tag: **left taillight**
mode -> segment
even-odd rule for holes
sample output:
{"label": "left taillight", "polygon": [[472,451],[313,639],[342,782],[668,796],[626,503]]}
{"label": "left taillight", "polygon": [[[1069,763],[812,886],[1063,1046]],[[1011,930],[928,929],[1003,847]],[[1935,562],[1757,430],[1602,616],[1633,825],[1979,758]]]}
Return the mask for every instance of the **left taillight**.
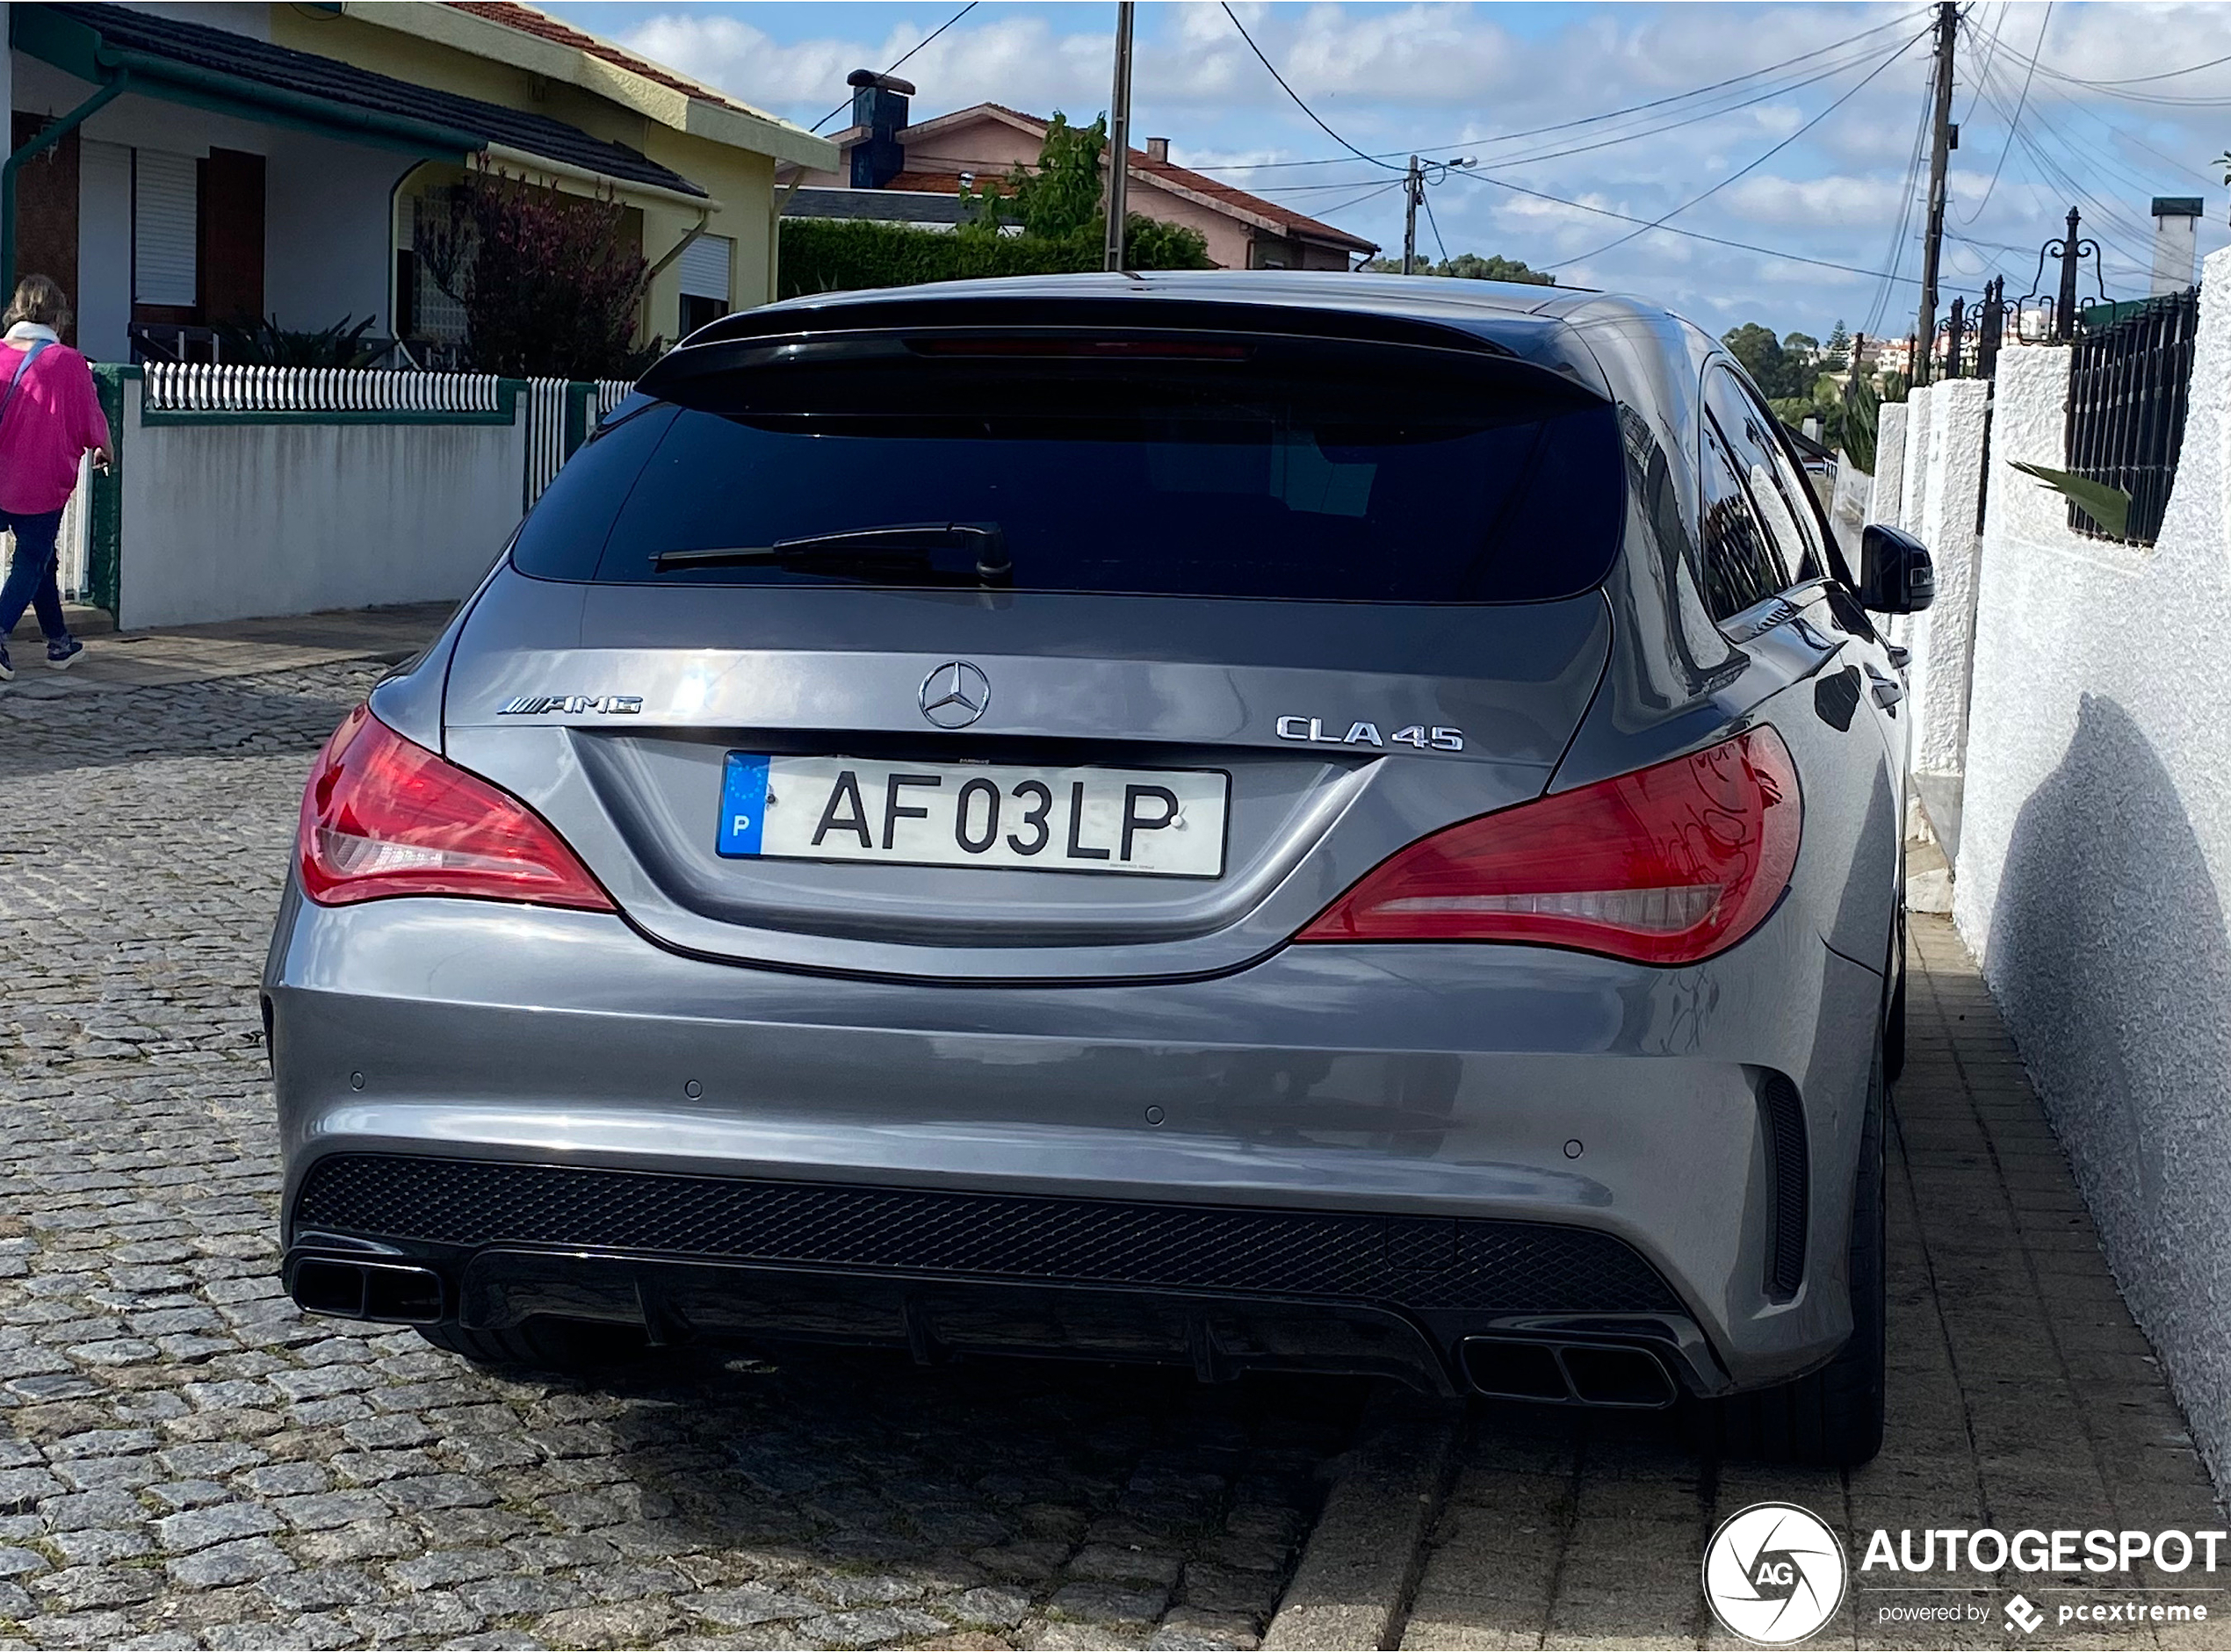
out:
{"label": "left taillight", "polygon": [[304,893],[315,903],[336,905],[410,895],[463,897],[606,912],[616,910],[610,898],[551,826],[518,799],[395,732],[361,704],[346,717],[320,754],[304,793],[298,833],[297,867]]}

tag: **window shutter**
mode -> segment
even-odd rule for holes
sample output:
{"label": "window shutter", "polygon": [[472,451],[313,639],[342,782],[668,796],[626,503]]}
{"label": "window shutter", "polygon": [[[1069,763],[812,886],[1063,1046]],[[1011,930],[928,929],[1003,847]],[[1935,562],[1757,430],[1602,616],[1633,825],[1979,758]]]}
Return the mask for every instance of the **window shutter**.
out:
{"label": "window shutter", "polygon": [[134,153],[134,302],[146,305],[190,307],[199,302],[197,275],[197,163],[194,157],[140,148]]}
{"label": "window shutter", "polygon": [[715,299],[725,307],[731,301],[730,273],[733,239],[704,234],[685,248],[677,263],[682,295]]}

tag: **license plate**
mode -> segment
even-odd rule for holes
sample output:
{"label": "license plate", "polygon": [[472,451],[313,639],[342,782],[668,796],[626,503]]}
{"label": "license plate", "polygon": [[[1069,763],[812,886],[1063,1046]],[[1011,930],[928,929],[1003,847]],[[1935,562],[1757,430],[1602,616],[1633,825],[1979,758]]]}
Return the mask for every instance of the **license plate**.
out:
{"label": "license plate", "polygon": [[717,848],[721,856],[855,861],[1213,878],[1223,870],[1230,776],[1215,770],[1166,770],[883,762],[833,757],[765,755],[732,751],[726,758]]}

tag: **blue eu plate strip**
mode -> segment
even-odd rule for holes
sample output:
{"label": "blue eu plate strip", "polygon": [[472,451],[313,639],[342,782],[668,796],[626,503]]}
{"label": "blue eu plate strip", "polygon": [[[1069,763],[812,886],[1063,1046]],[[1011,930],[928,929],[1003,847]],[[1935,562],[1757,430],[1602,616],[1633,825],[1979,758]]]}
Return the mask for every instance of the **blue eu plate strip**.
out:
{"label": "blue eu plate strip", "polygon": [[769,759],[766,756],[732,752],[726,757],[717,853],[725,857],[756,856],[761,853],[762,826],[768,787]]}

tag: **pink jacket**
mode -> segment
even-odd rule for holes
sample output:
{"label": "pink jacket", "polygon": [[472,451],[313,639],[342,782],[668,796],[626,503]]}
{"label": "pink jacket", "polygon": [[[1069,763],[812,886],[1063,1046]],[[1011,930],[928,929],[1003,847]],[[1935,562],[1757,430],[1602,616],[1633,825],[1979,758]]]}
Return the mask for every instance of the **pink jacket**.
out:
{"label": "pink jacket", "polygon": [[[110,434],[85,358],[69,346],[50,343],[24,372],[0,423],[0,513],[31,515],[62,509],[76,485],[80,458],[86,451],[108,446]],[[22,351],[12,343],[0,346],[0,397],[22,360]]]}

